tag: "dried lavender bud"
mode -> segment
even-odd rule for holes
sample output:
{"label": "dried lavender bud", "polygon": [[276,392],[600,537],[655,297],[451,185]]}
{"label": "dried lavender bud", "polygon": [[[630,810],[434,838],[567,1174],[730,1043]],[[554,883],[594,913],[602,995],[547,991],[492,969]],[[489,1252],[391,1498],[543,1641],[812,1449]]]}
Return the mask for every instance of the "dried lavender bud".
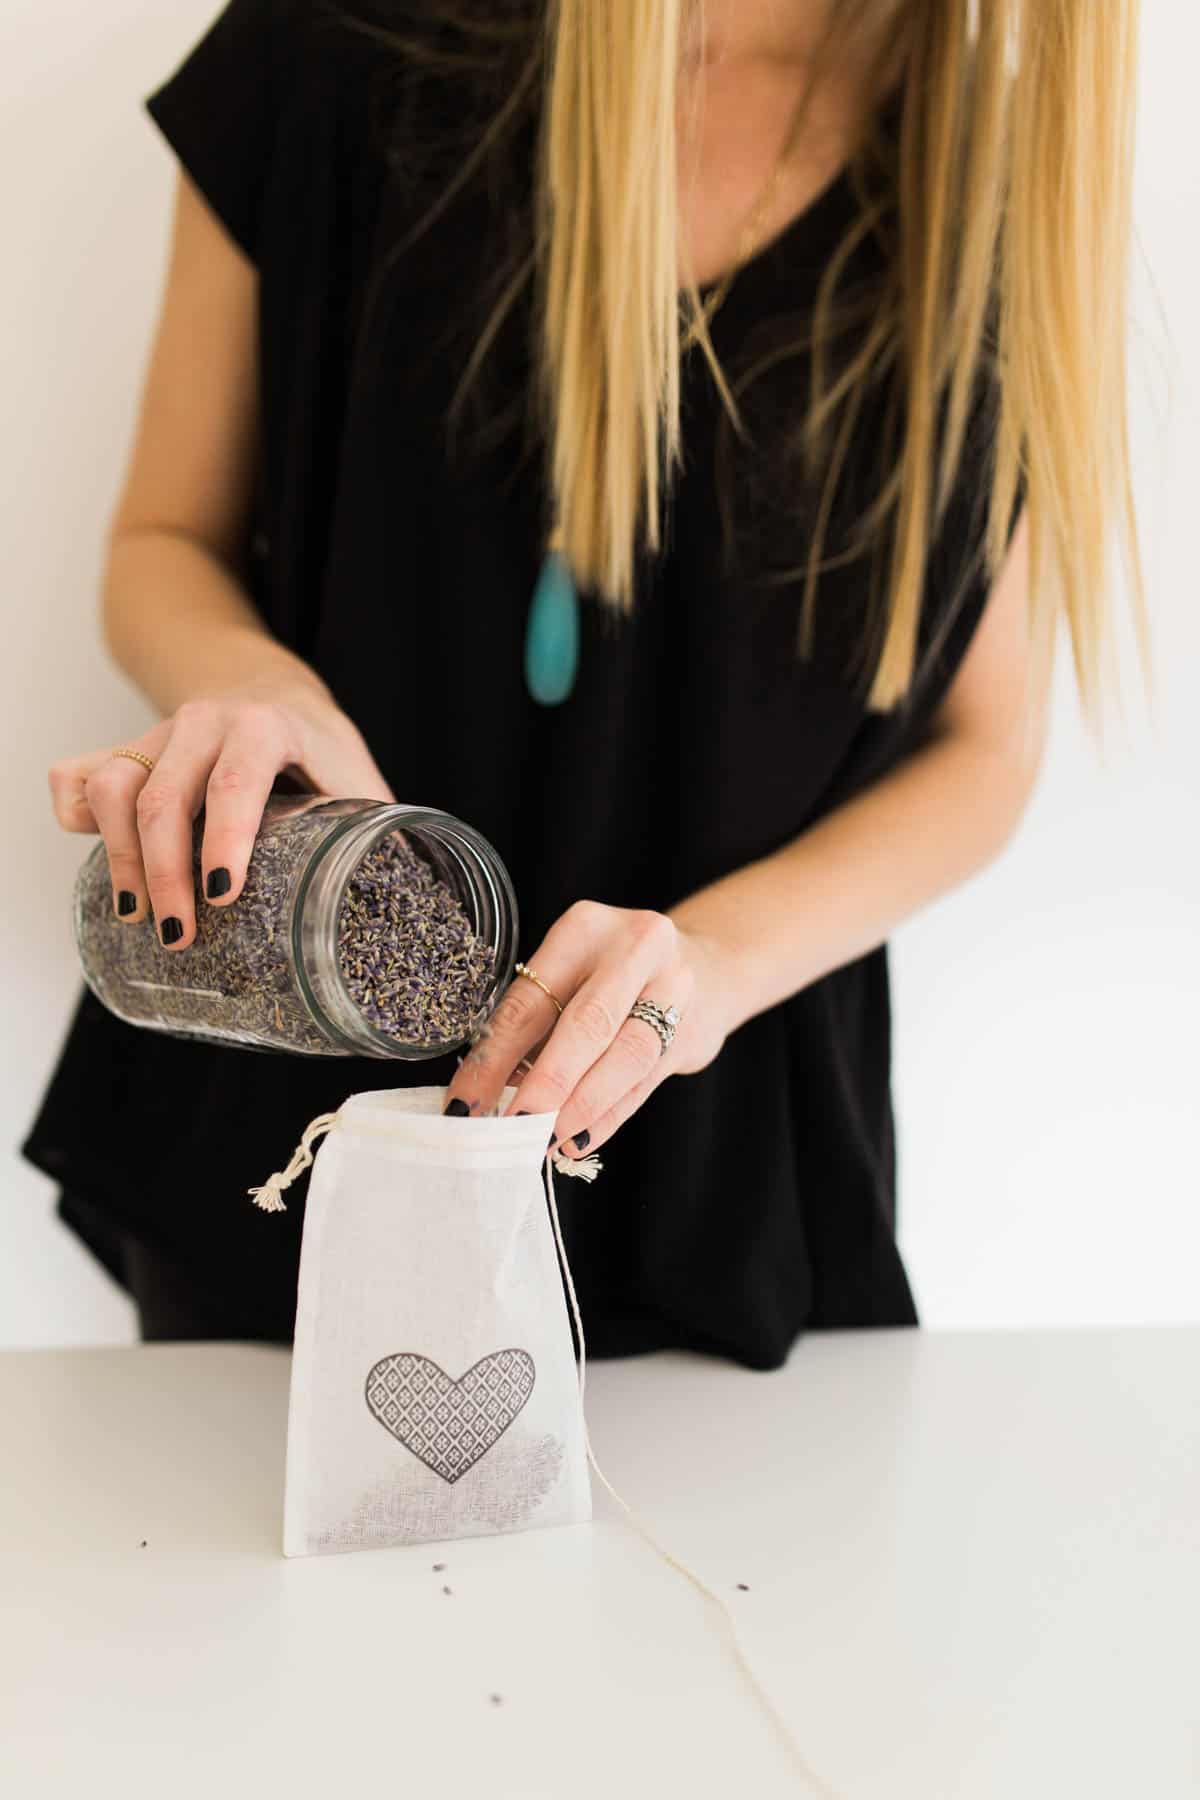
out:
{"label": "dried lavender bud", "polygon": [[78,894],[80,940],[88,977],[103,999],[110,995],[124,1018],[181,1035],[241,1042],[264,1042],[311,1053],[329,1052],[329,1040],[309,1014],[298,990],[283,919],[295,869],[329,825],[321,817],[302,813],[288,820],[286,830],[263,833],[254,847],[242,893],[232,906],[213,907],[200,898],[200,850],[203,821],[197,821],[193,851],[197,930],[195,940],[186,950],[169,955],[158,945],[153,920],[125,924],[113,916],[107,859],[102,855],[85,867]]}
{"label": "dried lavender bud", "polygon": [[393,834],[362,860],[348,886],[338,921],[339,960],[345,987],[365,1018],[377,1029],[402,1042],[421,1044],[458,1043],[470,1032],[492,982],[494,960],[490,948],[477,939],[455,894],[399,834]]}
{"label": "dried lavender bud", "polygon": [[[331,1054],[333,1044],[304,1001],[293,958],[290,911],[299,873],[331,825],[320,809],[297,809],[261,832],[250,859],[243,890],[232,905],[213,907],[201,898],[200,867],[203,818],[196,822],[193,851],[197,930],[193,945],[170,956],[161,949],[152,919],[130,925],[114,916],[107,860],[102,854],[84,866],[77,898],[80,943],[89,980],[99,997],[132,1021],[184,1036],[269,1046],[312,1054]],[[485,1018],[494,979],[494,952],[475,935],[457,895],[398,831],[363,858],[347,883],[336,922],[337,967],[349,1003],[381,1034],[409,1047],[449,1046],[470,1036]]]}

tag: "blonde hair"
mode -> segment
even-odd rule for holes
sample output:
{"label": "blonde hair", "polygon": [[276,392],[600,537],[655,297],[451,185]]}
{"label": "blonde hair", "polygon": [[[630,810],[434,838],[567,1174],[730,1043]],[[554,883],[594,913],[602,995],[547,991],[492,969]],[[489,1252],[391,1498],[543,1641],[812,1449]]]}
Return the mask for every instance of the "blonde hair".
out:
{"label": "blonde hair", "polygon": [[[887,618],[867,704],[889,710],[911,685],[930,545],[956,481],[973,397],[985,365],[995,371],[999,399],[983,549],[989,578],[1000,572],[1019,496],[1027,513],[1030,549],[1029,632],[1035,670],[1047,671],[1059,617],[1066,614],[1085,717],[1096,728],[1113,645],[1106,599],[1115,525],[1131,572],[1143,673],[1150,684],[1149,638],[1131,493],[1126,411],[1126,325],[1137,0],[840,0],[824,54],[871,45],[879,91],[898,74],[901,126],[893,179],[898,251],[875,312],[848,369],[824,354],[836,326],[835,287],[849,252],[874,223],[867,209],[825,273],[812,323],[813,375],[808,419],[799,421],[812,465],[827,468],[824,516],[847,448],[844,424],[871,371],[891,363],[901,375],[901,415],[893,467],[866,524],[876,543],[888,541]],[[683,35],[702,0],[550,0],[537,221],[542,379],[551,479],[566,554],[580,583],[622,610],[633,605],[636,546],[659,548],[665,496],[680,456],[680,332],[693,331],[736,416],[691,284],[680,321],[676,87]],[[808,623],[823,551],[818,531],[806,569]]]}
{"label": "blonde hair", "polygon": [[[487,417],[480,389],[491,348],[533,283],[541,431],[561,542],[579,583],[620,611],[633,606],[636,553],[661,547],[666,499],[680,459],[681,344],[693,338],[707,360],[733,430],[742,430],[737,395],[784,354],[808,355],[808,403],[794,425],[805,479],[821,487],[803,578],[800,651],[811,646],[820,572],[845,558],[826,555],[826,528],[868,392],[890,377],[882,482],[849,554],[870,550],[877,613],[860,649],[869,707],[888,711],[911,693],[930,551],[962,467],[964,441],[981,391],[996,395],[978,556],[989,581],[1001,571],[1018,502],[1028,518],[1030,701],[1042,690],[1061,617],[1066,616],[1085,721],[1099,732],[1105,694],[1120,694],[1108,586],[1115,540],[1125,551],[1145,688],[1154,685],[1131,484],[1126,407],[1127,299],[1139,0],[836,0],[808,89],[844,54],[864,73],[862,127],[848,165],[860,211],[823,273],[816,302],[789,345],[730,385],[718,362],[693,283],[679,284],[677,85],[684,42],[702,29],[704,0],[385,0],[373,23],[327,0],[346,22],[393,49],[396,69],[477,89],[445,180],[376,274],[374,287],[484,167],[502,205],[505,246],[479,272],[486,323],[472,334],[448,421],[452,433],[472,396],[484,439],[507,424]],[[856,301],[840,285],[857,247],[874,235],[888,249],[882,282]],[[542,93],[536,194],[521,190],[511,139]],[[883,103],[898,101],[898,137],[880,134]],[[416,148],[408,137],[399,158],[410,169]]]}

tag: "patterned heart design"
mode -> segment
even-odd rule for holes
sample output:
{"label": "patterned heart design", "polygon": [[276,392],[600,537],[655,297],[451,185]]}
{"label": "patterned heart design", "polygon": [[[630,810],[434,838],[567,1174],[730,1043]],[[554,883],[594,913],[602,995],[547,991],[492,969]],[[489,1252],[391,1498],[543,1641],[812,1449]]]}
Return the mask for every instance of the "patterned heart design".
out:
{"label": "patterned heart design", "polygon": [[366,1378],[365,1399],[372,1416],[400,1443],[449,1484],[455,1483],[494,1446],[526,1405],[537,1377],[533,1360],[523,1349],[506,1349],[486,1355],[456,1380],[429,1358],[413,1352],[392,1353],[374,1364]]}

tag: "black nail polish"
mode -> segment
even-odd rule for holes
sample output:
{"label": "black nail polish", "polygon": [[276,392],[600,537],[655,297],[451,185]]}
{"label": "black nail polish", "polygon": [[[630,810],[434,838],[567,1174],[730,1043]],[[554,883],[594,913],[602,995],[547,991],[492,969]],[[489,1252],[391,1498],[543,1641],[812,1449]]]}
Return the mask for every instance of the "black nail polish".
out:
{"label": "black nail polish", "polygon": [[444,1109],[444,1116],[459,1117],[467,1117],[470,1113],[470,1108],[467,1102],[457,1097],[448,1102]]}
{"label": "black nail polish", "polygon": [[527,1110],[519,1110],[515,1116],[522,1117],[531,1116]]}
{"label": "black nail polish", "polygon": [[552,1134],[549,1139],[548,1150],[553,1150],[558,1143],[558,1139],[556,1135]]}
{"label": "black nail polish", "polygon": [[119,916],[128,917],[137,911],[138,903],[136,894],[128,890],[121,890],[118,895],[117,906]]}
{"label": "black nail polish", "polygon": [[219,898],[229,893],[232,885],[230,872],[227,868],[221,867],[210,871],[207,877],[206,886],[206,897],[211,900]]}
{"label": "black nail polish", "polygon": [[161,937],[164,944],[168,946],[172,946],[180,941],[184,934],[184,926],[179,918],[172,916],[164,919],[161,924]]}
{"label": "black nail polish", "polygon": [[578,1154],[582,1154],[586,1151],[590,1143],[590,1132],[586,1129],[577,1133],[572,1141]]}

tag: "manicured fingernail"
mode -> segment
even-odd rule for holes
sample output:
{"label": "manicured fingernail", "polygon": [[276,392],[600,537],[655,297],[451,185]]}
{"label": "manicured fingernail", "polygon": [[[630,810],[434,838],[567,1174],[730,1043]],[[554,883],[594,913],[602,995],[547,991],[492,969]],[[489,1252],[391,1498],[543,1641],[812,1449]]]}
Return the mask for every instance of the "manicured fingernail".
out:
{"label": "manicured fingernail", "polygon": [[206,887],[206,897],[211,900],[219,898],[229,893],[232,885],[230,871],[226,868],[222,867],[211,870],[207,876]]}
{"label": "manicured fingernail", "polygon": [[161,938],[165,945],[172,946],[181,940],[184,934],[184,928],[182,922],[179,918],[172,916],[164,919],[161,924]]}
{"label": "manicured fingernail", "polygon": [[515,1116],[521,1117],[531,1116],[527,1110],[519,1110]]}
{"label": "manicured fingernail", "polygon": [[556,1135],[552,1134],[549,1139],[548,1150],[553,1150],[556,1146],[558,1142],[558,1139]]}
{"label": "manicured fingernail", "polygon": [[128,890],[121,890],[118,895],[117,906],[119,916],[128,917],[137,911],[138,905],[137,895],[133,892]]}
{"label": "manicured fingernail", "polygon": [[572,1141],[577,1153],[582,1154],[586,1151],[590,1143],[590,1132],[585,1129],[575,1135]]}
{"label": "manicured fingernail", "polygon": [[459,1117],[467,1117],[470,1113],[470,1108],[467,1102],[457,1097],[448,1102],[444,1109],[444,1116]]}

